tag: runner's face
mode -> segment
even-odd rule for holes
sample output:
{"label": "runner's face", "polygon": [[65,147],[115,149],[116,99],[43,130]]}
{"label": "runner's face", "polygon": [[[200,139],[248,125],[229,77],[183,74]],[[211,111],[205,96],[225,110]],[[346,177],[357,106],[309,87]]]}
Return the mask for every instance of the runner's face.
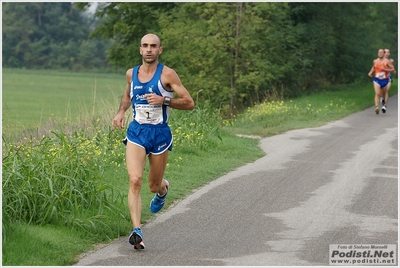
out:
{"label": "runner's face", "polygon": [[162,50],[158,38],[154,36],[145,36],[142,40],[142,41],[140,49],[140,53],[142,56],[144,62],[148,63],[152,63],[158,60],[159,54],[161,54]]}
{"label": "runner's face", "polygon": [[385,50],[385,56],[387,59],[390,55],[390,50]]}
{"label": "runner's face", "polygon": [[383,49],[379,49],[378,52],[378,57],[382,59],[384,56],[384,50]]}

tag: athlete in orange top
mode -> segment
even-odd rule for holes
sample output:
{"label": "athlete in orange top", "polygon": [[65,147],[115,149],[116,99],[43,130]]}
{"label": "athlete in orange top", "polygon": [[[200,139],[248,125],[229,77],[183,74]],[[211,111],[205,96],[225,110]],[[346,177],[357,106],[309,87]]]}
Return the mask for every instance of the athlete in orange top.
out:
{"label": "athlete in orange top", "polygon": [[[375,110],[376,114],[379,114],[379,99],[380,97],[384,98],[386,95],[387,87],[389,80],[389,72],[393,72],[394,68],[392,63],[384,57],[384,49],[378,49],[378,58],[373,61],[373,65],[368,75],[368,76],[372,77],[372,74],[375,73],[373,80],[375,95],[374,102],[375,100]],[[387,108],[384,104],[382,107],[382,113],[386,113]]]}

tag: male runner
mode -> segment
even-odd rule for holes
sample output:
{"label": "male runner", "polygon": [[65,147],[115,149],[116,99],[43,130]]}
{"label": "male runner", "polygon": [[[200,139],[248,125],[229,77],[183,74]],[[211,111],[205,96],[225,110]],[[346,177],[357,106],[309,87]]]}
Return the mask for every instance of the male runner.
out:
{"label": "male runner", "polygon": [[[386,96],[387,87],[389,80],[389,72],[392,72],[394,70],[393,66],[389,60],[384,57],[384,49],[378,49],[378,58],[373,61],[373,65],[368,75],[368,76],[372,77],[372,74],[375,73],[373,80],[375,95],[374,99],[375,105],[375,110],[376,114],[379,114],[379,98]],[[387,108],[384,104],[382,107],[382,113],[386,113]]]}
{"label": "male runner", "polygon": [[[150,204],[150,211],[155,213],[161,210],[164,205],[169,186],[169,182],[163,178],[168,158],[168,151],[172,150],[173,137],[168,122],[171,108],[191,111],[194,107],[194,102],[190,94],[182,84],[176,72],[172,69],[159,62],[159,56],[162,52],[161,40],[156,34],[146,34],[141,40],[140,53],[142,57],[142,64],[127,70],[126,75],[126,89],[121,101],[118,112],[112,123],[113,127],[124,128],[124,115],[127,109],[132,105],[133,113],[133,119],[127,130],[127,135],[124,141],[126,145],[126,163],[129,180],[128,202],[133,228],[129,238],[129,243],[133,245],[135,249],[145,249],[141,225],[142,202],[140,193],[142,185],[142,179],[147,156],[149,160],[149,165],[148,181],[150,189],[155,195]],[[178,96],[173,98],[174,93]]]}

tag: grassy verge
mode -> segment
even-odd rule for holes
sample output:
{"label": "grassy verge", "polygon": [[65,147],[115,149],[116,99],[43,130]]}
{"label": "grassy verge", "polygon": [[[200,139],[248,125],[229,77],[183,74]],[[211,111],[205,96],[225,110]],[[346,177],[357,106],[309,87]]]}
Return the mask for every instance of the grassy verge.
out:
{"label": "grassy verge", "polygon": [[[321,92],[294,100],[284,101],[274,101],[261,104],[249,109],[244,113],[235,118],[230,124],[229,128],[231,132],[239,134],[257,135],[265,137],[281,133],[285,131],[307,127],[316,127],[344,117],[355,112],[374,106],[374,92],[371,84],[364,85],[340,86],[331,91]],[[397,80],[395,80],[389,92],[392,95],[397,93]]]}
{"label": "grassy verge", "polygon": [[[25,266],[60,265],[72,265],[78,255],[93,248],[96,243],[107,243],[119,236],[128,234],[131,228],[128,209],[126,205],[128,186],[124,157],[124,147],[121,143],[125,131],[113,130],[109,128],[111,114],[103,113],[103,117],[92,119],[90,128],[73,131],[69,134],[57,132],[36,140],[31,138],[17,144],[3,139],[3,219],[2,264],[6,266],[21,265]],[[217,111],[210,108],[205,104],[191,112],[174,110],[171,121],[175,141],[173,150],[170,155],[166,176],[173,186],[165,208],[185,197],[199,187],[246,163],[252,162],[264,155],[263,151],[258,147],[258,140],[238,137],[234,134],[242,134],[268,136],[284,132],[291,129],[318,126],[372,106],[374,97],[372,84],[339,88],[335,91],[325,92],[293,100],[264,103],[253,108],[231,120],[222,123]],[[147,186],[147,166],[142,194],[143,204],[148,204],[153,196]],[[145,224],[154,216],[144,207],[142,220]],[[391,95],[397,94],[397,79],[390,90]]]}
{"label": "grassy verge", "polygon": [[[78,121],[86,121],[88,117],[93,117],[100,114],[104,110],[104,106],[112,102],[114,111],[119,103],[120,97],[125,88],[125,78],[124,74],[112,74],[78,73],[54,71],[15,69],[2,68],[2,129],[3,135],[14,138],[21,135],[29,136],[43,126],[47,125],[46,129],[56,130],[67,124],[72,124]],[[39,133],[40,135],[49,133]]]}

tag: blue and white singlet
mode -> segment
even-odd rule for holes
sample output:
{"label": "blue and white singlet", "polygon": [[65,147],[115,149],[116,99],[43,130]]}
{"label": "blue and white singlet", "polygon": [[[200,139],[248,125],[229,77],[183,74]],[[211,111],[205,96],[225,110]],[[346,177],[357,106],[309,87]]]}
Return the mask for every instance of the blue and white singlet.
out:
{"label": "blue and white singlet", "polygon": [[165,89],[161,82],[161,75],[164,65],[159,62],[156,71],[154,75],[150,81],[143,83],[139,81],[138,77],[138,73],[140,66],[136,66],[133,68],[130,95],[131,100],[132,104],[133,114],[133,120],[142,125],[154,125],[167,124],[170,113],[170,107],[165,105],[150,105],[147,100],[144,96],[146,94],[156,94],[163,97],[167,96],[171,98],[173,97],[173,91]]}

